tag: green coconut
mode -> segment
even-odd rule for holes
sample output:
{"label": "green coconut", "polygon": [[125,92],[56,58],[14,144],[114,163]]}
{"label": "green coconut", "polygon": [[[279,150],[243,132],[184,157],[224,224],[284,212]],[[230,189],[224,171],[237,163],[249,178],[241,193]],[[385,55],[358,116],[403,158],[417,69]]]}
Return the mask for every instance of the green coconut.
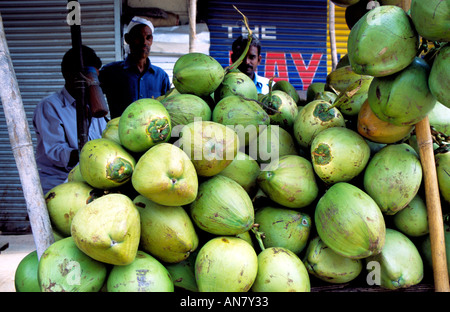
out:
{"label": "green coconut", "polygon": [[411,237],[417,237],[422,236],[429,233],[428,218],[427,208],[425,202],[420,195],[417,194],[408,204],[408,205],[398,212],[393,216],[393,220],[394,224],[398,230],[407,235]]}
{"label": "green coconut", "polygon": [[297,104],[289,94],[283,91],[279,90],[274,90],[270,89],[269,93],[263,96],[260,100],[264,109],[270,117],[270,124],[277,125],[289,131],[290,131],[294,123],[295,117],[297,116],[298,110]]}
{"label": "green coconut", "polygon": [[252,246],[242,239],[234,237],[221,237],[220,236],[211,239],[205,243],[199,251],[195,263],[195,275],[199,292],[246,292],[250,290],[256,278],[258,267],[258,257]]}
{"label": "green coconut", "polygon": [[448,93],[448,87],[450,84],[450,77],[449,73],[450,69],[450,46],[449,44],[439,49],[434,59],[428,79],[428,82],[431,93],[435,96],[436,100],[450,109],[450,97]]}
{"label": "green coconut", "polygon": [[416,196],[422,181],[422,166],[417,154],[411,146],[405,143],[393,144],[388,145],[379,151],[373,156],[368,164],[364,174],[363,182],[365,191],[376,201],[382,212],[388,215],[392,215],[401,210]]}
{"label": "green coconut", "polygon": [[71,232],[71,223],[73,218],[79,209],[104,194],[101,191],[94,188],[84,182],[67,182],[56,186],[49,191],[45,196],[46,204],[52,226],[56,231],[65,237],[70,236]]}
{"label": "green coconut", "polygon": [[256,138],[260,130],[260,126],[266,126],[270,124],[270,117],[262,107],[254,101],[246,100],[239,96],[228,96],[218,102],[215,107],[212,113],[212,121],[231,127],[238,134],[239,140],[241,146],[246,146]]}
{"label": "green coconut", "polygon": [[198,175],[210,177],[218,174],[228,166],[234,159],[239,149],[239,144],[240,140],[237,134],[233,129],[222,124],[212,121],[195,121],[182,128],[180,134],[180,138],[178,142],[181,149],[188,155],[194,166]]}
{"label": "green coconut", "polygon": [[119,125],[120,117],[116,117],[108,121],[105,128],[102,133],[102,138],[110,139],[111,140],[119,144],[121,144],[118,127]]}
{"label": "green coconut", "polygon": [[430,113],[434,107],[437,99],[432,94],[428,85],[428,80],[430,69],[426,61],[421,58],[415,57],[411,64],[401,71],[385,77],[377,77],[373,79],[368,91],[368,101],[371,109],[376,116],[382,120],[398,126],[403,126],[414,125]]}
{"label": "green coconut", "polygon": [[294,101],[297,105],[299,105],[300,97],[297,91],[293,85],[286,80],[279,80],[273,85],[272,90],[274,91],[279,90],[283,91],[289,95]]}
{"label": "green coconut", "polygon": [[332,185],[319,200],[316,206],[314,219],[318,235],[325,244],[335,252],[345,257],[353,259],[360,259],[380,253],[385,241],[385,236],[386,228],[385,221],[380,209],[375,201],[366,193],[359,188],[347,182],[339,182]]}
{"label": "green coconut", "polygon": [[211,120],[212,111],[210,107],[207,102],[203,99],[195,95],[191,94],[176,94],[161,101],[161,102],[169,113],[172,127],[172,132],[175,131],[175,127],[181,125],[186,125],[196,120]]}
{"label": "green coconut", "polygon": [[138,210],[140,215],[141,227],[140,248],[160,260],[166,263],[176,263],[186,259],[198,246],[198,238],[193,224],[188,214],[182,206],[166,206],[155,203],[139,194],[133,201]]}
{"label": "green coconut", "polygon": [[312,141],[319,132],[330,127],[345,127],[345,121],[343,116],[339,110],[326,101],[320,100],[314,100],[305,105],[296,117],[293,127],[293,135],[299,145],[304,148],[309,148]]}
{"label": "green coconut", "polygon": [[220,235],[233,235],[240,234],[249,230],[253,226],[254,220],[254,211],[253,204],[248,194],[243,187],[233,180],[219,174],[200,184],[197,198],[190,205],[190,215],[194,223],[201,229],[209,233]]}
{"label": "green coconut", "polygon": [[314,170],[321,180],[330,185],[339,182],[348,182],[360,174],[364,169],[369,161],[370,153],[370,147],[364,138],[355,131],[344,127],[332,127],[323,130],[316,135],[311,144],[311,158]]}
{"label": "green coconut", "polygon": [[299,153],[292,136],[290,132],[276,125],[270,125],[261,129],[258,135],[256,142],[250,142],[249,147],[249,154],[256,156],[257,161],[261,164],[265,164],[277,159],[278,158],[287,155],[298,155]]}
{"label": "green coconut", "polygon": [[120,142],[126,149],[137,153],[144,152],[153,146],[159,143],[166,142],[170,139],[172,126],[171,125],[170,115],[166,108],[159,101],[152,99],[146,98],[137,100],[132,103],[125,109],[120,118],[118,127]]}
{"label": "green coconut", "polygon": [[252,79],[245,74],[239,71],[232,71],[225,74],[223,81],[215,91],[214,96],[215,101],[218,102],[222,99],[228,96],[233,95],[237,95],[242,97],[246,99],[258,100],[258,94],[256,86]]}
{"label": "green coconut", "polygon": [[305,254],[303,262],[306,268],[310,274],[328,283],[338,284],[350,282],[360,275],[363,267],[361,259],[352,259],[338,254],[326,245],[324,243],[318,235],[310,241]]}
{"label": "green coconut", "polygon": [[418,250],[414,243],[405,235],[398,231],[388,228],[386,231],[385,243],[380,253],[376,255],[370,256],[366,258],[367,267],[371,267],[371,264],[376,263],[369,272],[379,276],[380,286],[391,290],[395,289],[406,288],[420,283],[423,278],[423,262]]}
{"label": "green coconut", "polygon": [[133,202],[126,195],[115,193],[110,193],[99,198],[79,209],[72,221],[71,230],[71,235],[77,247],[87,255],[95,260],[115,265],[125,265],[130,263],[134,260],[139,245],[140,235],[140,218],[139,213]]}
{"label": "green coconut", "polygon": [[298,255],[304,249],[307,244],[311,229],[311,217],[307,214],[296,210],[279,207],[265,206],[258,209],[255,214],[255,223],[259,225],[258,231],[264,233],[264,236],[262,240],[265,247],[282,247],[287,249]]}
{"label": "green coconut", "polygon": [[288,249],[280,247],[271,247],[263,250],[258,256],[258,270],[256,278],[251,289],[254,292],[310,292],[311,288],[310,278],[304,264],[297,255]]}
{"label": "green coconut", "polygon": [[48,247],[41,256],[38,266],[38,278],[40,286],[42,292],[98,292],[105,282],[107,275],[107,269],[106,264],[93,259],[80,250],[72,237],[67,237],[55,242]]}
{"label": "green coconut", "polygon": [[450,13],[450,1],[434,0],[423,1],[419,0],[411,0],[410,16],[419,35],[431,41],[450,42]]}
{"label": "green coconut", "polygon": [[193,255],[192,253],[188,258],[177,263],[170,263],[164,264],[169,273],[172,279],[174,286],[188,291],[194,292],[198,292],[198,288],[197,283],[195,279],[195,261],[199,250],[196,250]]}
{"label": "green coconut", "polygon": [[177,146],[167,143],[161,143],[151,148],[140,157],[136,165],[132,178],[132,184],[135,190],[140,194],[159,204],[167,206],[178,206],[190,204],[196,198],[198,190],[198,179],[196,170],[193,163],[185,152]]}
{"label": "green coconut", "polygon": [[26,255],[19,263],[15,271],[14,278],[14,284],[16,292],[41,292],[40,284],[38,278],[38,267],[39,261],[36,249]]}
{"label": "green coconut", "polygon": [[311,101],[315,100],[317,94],[324,91],[326,86],[326,83],[322,82],[315,82],[313,83],[312,83],[308,86],[306,94],[306,102],[308,103]]}
{"label": "green coconut", "polygon": [[413,60],[418,50],[419,43],[417,33],[409,17],[403,9],[399,7],[391,5],[383,5],[375,8],[367,12],[352,28],[349,35],[347,44],[349,61],[354,72],[358,74],[379,77],[390,75],[407,67]]}
{"label": "green coconut", "polygon": [[103,138],[87,141],[81,151],[79,164],[81,173],[86,182],[96,189],[110,189],[119,187],[130,181],[136,162],[132,155],[120,145],[113,141]]}
{"label": "green coconut", "polygon": [[428,115],[430,125],[436,129],[434,130],[436,130],[445,134],[450,135],[450,108],[444,105],[439,102],[437,102],[432,110]]}
{"label": "green coconut", "polygon": [[245,189],[247,193],[252,194],[256,191],[257,185],[256,179],[260,172],[260,167],[257,161],[249,155],[242,152],[238,151],[233,161],[223,170],[219,174],[230,178],[235,181]]}
{"label": "green coconut", "polygon": [[258,185],[271,200],[283,206],[290,208],[302,208],[311,204],[318,196],[319,190],[311,163],[310,161],[303,157],[296,155],[287,155],[279,158],[270,163],[262,170],[257,179]]}
{"label": "green coconut", "polygon": [[439,188],[442,198],[445,202],[450,203],[450,176],[449,172],[450,164],[450,149],[444,147],[436,151],[435,156],[436,171],[438,182]]}
{"label": "green coconut", "polygon": [[127,265],[115,265],[111,270],[108,276],[106,287],[108,292],[174,292],[174,286],[170,274],[163,264],[152,256],[140,250],[139,249],[133,262]]}
{"label": "green coconut", "polygon": [[210,95],[216,90],[223,81],[225,73],[223,68],[219,62],[210,56],[202,53],[194,52],[183,55],[179,58],[174,65],[173,72],[173,83],[176,89],[182,94],[187,93],[193,94],[201,97]]}

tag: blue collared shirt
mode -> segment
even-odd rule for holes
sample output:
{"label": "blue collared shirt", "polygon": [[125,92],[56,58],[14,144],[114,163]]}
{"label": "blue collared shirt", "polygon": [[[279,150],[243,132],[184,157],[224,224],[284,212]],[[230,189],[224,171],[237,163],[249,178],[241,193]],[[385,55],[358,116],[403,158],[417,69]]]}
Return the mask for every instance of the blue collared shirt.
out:
{"label": "blue collared shirt", "polygon": [[[69,167],[70,152],[74,149],[78,149],[78,138],[75,100],[64,87],[60,91],[56,92],[45,98],[35,107],[33,118],[33,124],[37,138],[36,153],[36,161],[39,171],[40,179],[44,195],[52,188],[62,183],[64,183],[70,171],[73,167]],[[92,118],[89,130],[88,140],[101,138],[102,132],[106,126],[106,122],[105,118]]]}
{"label": "blue collared shirt", "polygon": [[108,103],[111,118],[120,117],[127,106],[138,99],[147,98],[156,98],[166,93],[170,88],[170,81],[169,77],[165,71],[159,67],[152,65],[150,61],[147,69],[142,73],[139,72],[136,65],[131,62],[129,56],[125,60],[109,63],[101,68],[99,78],[102,89],[106,96]]}
{"label": "blue collared shirt", "polygon": [[258,93],[261,94],[268,94],[269,92],[269,85],[270,79],[266,78],[267,77],[260,76],[255,73],[254,78],[253,80],[257,88]]}

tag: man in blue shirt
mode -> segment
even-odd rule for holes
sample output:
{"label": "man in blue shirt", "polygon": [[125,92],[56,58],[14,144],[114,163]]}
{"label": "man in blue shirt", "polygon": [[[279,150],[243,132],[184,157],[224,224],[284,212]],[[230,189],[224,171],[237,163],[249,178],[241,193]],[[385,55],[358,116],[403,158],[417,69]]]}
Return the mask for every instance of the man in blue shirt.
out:
{"label": "man in blue shirt", "polygon": [[[75,94],[76,82],[78,78],[78,71],[75,67],[77,54],[71,48],[64,56],[61,65],[61,69],[65,82],[65,86],[60,90],[43,99],[35,108],[33,118],[33,124],[37,138],[36,153],[36,161],[39,171],[40,180],[44,195],[51,189],[56,186],[65,182],[70,171],[78,162],[79,158],[78,143],[77,116],[76,104],[74,98]],[[90,125],[88,135],[88,140],[101,138],[102,132],[106,126],[106,122],[105,118],[95,118],[93,117],[88,119]],[[85,46],[82,47],[83,63],[86,67],[92,66],[98,70],[101,66],[101,61],[93,50]]]}
{"label": "man in blue shirt", "polygon": [[151,64],[149,57],[151,46],[153,42],[153,36],[154,28],[151,22],[143,18],[138,17],[134,17],[128,25],[125,35],[125,40],[129,47],[130,52],[125,60],[111,63],[104,66],[100,71],[99,79],[101,84],[102,89],[106,96],[108,103],[111,118],[120,117],[123,112],[128,105],[137,100],[143,98],[156,98],[166,93],[170,88],[170,82],[169,77],[164,70]]}
{"label": "man in blue shirt", "polygon": [[[252,34],[252,41],[246,56],[242,62],[238,67],[239,70],[245,74],[254,81],[257,88],[258,93],[263,94],[267,94],[269,91],[269,79],[265,77],[260,76],[256,73],[258,65],[260,65],[262,57],[261,54],[261,44],[259,40]],[[244,50],[246,46],[248,41],[247,36],[240,36],[233,42],[232,46],[232,50],[231,59],[233,63],[240,57]]]}

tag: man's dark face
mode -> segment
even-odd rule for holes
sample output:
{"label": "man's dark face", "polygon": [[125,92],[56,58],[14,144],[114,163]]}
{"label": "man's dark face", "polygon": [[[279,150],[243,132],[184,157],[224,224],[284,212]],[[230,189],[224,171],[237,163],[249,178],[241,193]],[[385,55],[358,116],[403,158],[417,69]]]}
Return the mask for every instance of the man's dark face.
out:
{"label": "man's dark face", "polygon": [[[252,79],[254,78],[254,75],[257,70],[257,66],[259,65],[261,61],[261,57],[258,53],[258,48],[255,46],[250,46],[246,56],[238,68],[240,71],[244,73]],[[233,53],[232,58],[233,62],[237,60],[240,57],[239,52],[235,53]]]}
{"label": "man's dark face", "polygon": [[150,49],[153,42],[153,37],[152,30],[146,25],[143,24],[133,27],[129,34],[127,34],[125,38],[127,43],[129,44],[130,52],[133,56],[139,59],[147,58],[150,53]]}

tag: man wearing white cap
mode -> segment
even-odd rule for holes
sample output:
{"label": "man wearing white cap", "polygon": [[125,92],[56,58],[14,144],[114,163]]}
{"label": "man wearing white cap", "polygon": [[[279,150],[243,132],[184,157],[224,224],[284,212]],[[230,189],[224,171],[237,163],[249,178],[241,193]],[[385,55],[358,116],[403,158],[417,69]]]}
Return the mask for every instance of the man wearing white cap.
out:
{"label": "man wearing white cap", "polygon": [[123,112],[128,105],[137,100],[143,98],[155,98],[166,93],[170,88],[170,81],[169,77],[165,71],[159,67],[152,65],[149,58],[150,50],[153,40],[154,26],[147,18],[135,17],[129,23],[125,33],[125,40],[129,47],[129,53],[125,60],[111,63],[104,66],[100,71],[99,79],[103,90],[108,101],[111,118],[120,117]]}

